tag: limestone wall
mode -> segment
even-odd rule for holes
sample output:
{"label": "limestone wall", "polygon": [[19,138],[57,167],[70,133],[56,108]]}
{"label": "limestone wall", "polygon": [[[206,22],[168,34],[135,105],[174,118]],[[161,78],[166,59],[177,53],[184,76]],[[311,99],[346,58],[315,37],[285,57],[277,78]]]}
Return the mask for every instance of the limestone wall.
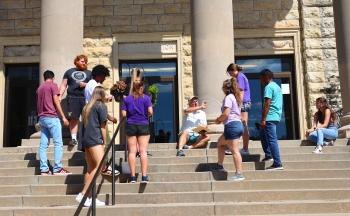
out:
{"label": "limestone wall", "polygon": [[310,106],[308,119],[311,125],[313,113],[316,111],[315,104],[315,99],[321,96],[325,96],[332,106],[335,111],[341,108],[341,103],[338,68],[335,37],[333,11],[332,4],[332,0],[302,0],[302,10],[301,8],[302,19],[303,55],[305,78],[307,88],[306,97],[309,108]]}

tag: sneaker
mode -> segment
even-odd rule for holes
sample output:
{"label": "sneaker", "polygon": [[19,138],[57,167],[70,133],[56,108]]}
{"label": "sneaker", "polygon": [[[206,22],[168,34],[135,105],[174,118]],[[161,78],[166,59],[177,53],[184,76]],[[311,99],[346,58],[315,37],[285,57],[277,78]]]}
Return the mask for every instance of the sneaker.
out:
{"label": "sneaker", "polygon": [[182,149],[181,149],[177,151],[177,156],[185,156],[185,155]]}
{"label": "sneaker", "polygon": [[245,179],[243,175],[244,174],[235,173],[235,175],[227,179],[229,181],[240,181]]}
{"label": "sneaker", "polygon": [[136,183],[136,176],[131,176],[129,180],[129,183]]}
{"label": "sneaker", "polygon": [[48,171],[44,172],[41,171],[41,175],[52,175],[52,173],[49,169]]}
{"label": "sneaker", "polygon": [[213,172],[224,172],[225,171],[222,165],[216,164],[216,166],[212,167],[211,170]]}
{"label": "sneaker", "polygon": [[136,158],[140,158],[140,153],[138,151],[136,154]]}
{"label": "sneaker", "polygon": [[324,141],[323,146],[333,146],[334,141],[332,140],[330,141]]}
{"label": "sneaker", "polygon": [[262,160],[262,162],[273,161],[274,161],[272,157],[270,156],[265,156]]}
{"label": "sneaker", "polygon": [[154,155],[150,154],[147,150],[147,156],[152,156]]}
{"label": "sneaker", "polygon": [[311,153],[319,154],[323,153],[322,150],[322,146],[321,145],[317,145],[315,148],[315,150]]}
{"label": "sneaker", "polygon": [[78,144],[77,141],[78,140],[72,139],[69,143],[68,145],[70,146],[74,146]]}
{"label": "sneaker", "polygon": [[189,149],[192,148],[188,145],[184,145],[184,149]]}
{"label": "sneaker", "polygon": [[[104,167],[106,168],[100,173],[103,175],[108,176],[112,176],[112,170],[111,166],[106,167],[108,166]],[[119,174],[121,173],[117,170],[115,170],[115,176],[121,175]]]}
{"label": "sneaker", "polygon": [[[76,201],[80,203],[82,200],[84,196],[84,194],[83,196],[80,192],[75,199],[76,199]],[[88,206],[88,208],[91,204],[91,199],[89,198],[87,198],[84,204],[84,206]]]}
{"label": "sneaker", "polygon": [[[96,206],[104,206],[105,204],[106,203],[99,200],[96,198],[95,200]],[[92,204],[92,201],[91,202]]]}
{"label": "sneaker", "polygon": [[250,154],[249,150],[246,150],[242,148],[239,152],[240,152],[241,155],[249,155]]}
{"label": "sneaker", "polygon": [[284,169],[281,163],[280,165],[273,165],[275,164],[271,165],[271,166],[266,168],[266,170],[283,170]]}
{"label": "sneaker", "polygon": [[55,172],[54,171],[54,175],[64,175],[73,174],[71,172],[63,168],[61,168],[61,169]]}
{"label": "sneaker", "polygon": [[149,182],[148,177],[149,176],[142,176],[142,179],[141,183],[148,183]]}
{"label": "sneaker", "polygon": [[232,155],[232,153],[229,149],[225,149],[225,155]]}

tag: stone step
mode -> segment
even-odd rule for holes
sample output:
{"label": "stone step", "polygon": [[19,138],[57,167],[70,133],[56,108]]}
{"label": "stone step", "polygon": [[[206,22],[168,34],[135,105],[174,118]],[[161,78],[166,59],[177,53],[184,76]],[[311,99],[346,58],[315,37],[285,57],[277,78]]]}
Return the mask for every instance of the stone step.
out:
{"label": "stone step", "polygon": [[[312,161],[299,161],[283,162],[284,171],[289,170],[305,170],[340,169],[348,169],[350,166],[350,160],[330,160],[326,162],[316,160]],[[179,172],[183,173],[188,172],[202,172],[209,171],[212,167],[216,165],[216,161],[215,163],[189,163],[167,164],[148,164],[148,173],[155,173],[159,172],[163,173],[170,172]],[[29,163],[26,161],[15,161],[13,162],[2,162],[2,168],[0,168],[0,176],[23,176],[40,175],[39,161],[32,161]],[[86,164],[85,159],[79,160],[63,160],[62,165],[74,174],[81,174],[85,173],[85,169],[84,165]],[[243,162],[243,172],[251,170],[265,170],[266,167],[270,166],[273,162]],[[234,171],[235,167],[233,161],[230,159],[226,159],[224,162],[224,167],[226,171]],[[136,167],[136,172],[141,172],[141,167],[138,161],[138,165]],[[122,171],[121,166],[116,165],[116,170]],[[53,161],[50,161],[50,164],[53,164]],[[32,167],[26,167],[30,165]]]}
{"label": "stone step", "polygon": [[[2,148],[0,150],[0,154],[9,153],[34,153],[38,151],[38,146],[35,147],[31,146],[18,146],[20,147],[16,147]],[[309,146],[315,146],[315,144],[309,141],[305,140],[279,140],[278,143],[281,148],[286,147]],[[148,147],[149,150],[157,150],[176,149],[176,143],[150,143]],[[346,146],[348,143],[348,139],[337,139],[334,143],[335,146]],[[250,141],[249,144],[249,148],[261,148],[261,144],[260,141]],[[64,145],[63,148],[66,151],[76,151],[77,149],[75,145],[74,147],[70,146]],[[211,148],[216,148],[217,144],[215,139],[212,139],[212,140],[207,147],[210,149]],[[124,150],[126,145],[122,145],[116,144],[116,150]],[[52,144],[48,147],[48,151],[53,151],[53,144]],[[242,140],[240,140],[240,144],[238,145],[242,146]]]}
{"label": "stone step", "polygon": [[[247,191],[248,190],[258,190],[262,191],[271,190],[294,190],[309,189],[307,190],[316,189],[349,189],[349,178],[324,178],[322,179],[289,179],[247,180],[238,182],[224,181],[187,181],[185,185],[184,182],[151,182],[147,184],[133,183],[116,184],[116,192],[121,193],[156,193],[179,192],[196,192],[213,191],[217,192],[230,190],[234,191],[241,190]],[[0,186],[0,193],[2,196],[35,195],[58,195],[77,194],[83,189],[83,184],[48,184],[44,185],[10,185]],[[97,182],[98,193],[110,193],[111,189],[111,184],[105,181],[101,182]]]}
{"label": "stone step", "polygon": [[[140,203],[149,204],[184,203],[219,202],[239,202],[243,203],[248,202],[263,202],[277,196],[279,201],[306,200],[318,200],[322,201],[327,200],[333,200],[350,199],[350,189],[334,190],[321,189],[315,190],[309,190],[283,190],[255,191],[242,191],[206,192],[183,192],[153,193],[127,194],[115,194],[115,201],[116,205],[127,204],[136,204]],[[0,197],[0,207],[26,207],[35,206],[39,207],[52,206],[63,206],[78,205],[75,199],[76,195],[54,196],[56,195],[38,196],[25,195],[27,196],[20,196]],[[106,203],[106,205],[112,205],[111,194],[107,193],[108,194],[99,194],[98,199]]]}
{"label": "stone step", "polygon": [[[350,200],[330,201],[309,200],[309,201],[270,202],[248,203],[178,203],[156,204],[134,204],[110,206],[98,206],[96,210],[96,215],[115,215],[116,211],[120,215],[165,215],[169,216],[186,215],[258,215],[264,214],[268,215],[281,214],[291,214],[297,209],[299,215],[311,214],[316,213],[322,214],[329,213],[348,213],[350,208]],[[15,208],[11,207],[0,208],[1,215],[26,215],[30,216],[39,215],[73,215],[76,210],[77,206],[61,206],[57,207],[19,207]],[[85,207],[81,211],[80,215],[89,215],[90,209]]]}
{"label": "stone step", "polygon": [[[350,178],[350,169],[336,169],[338,170],[331,169],[327,170],[323,169],[321,170],[296,170],[274,171],[244,171],[244,176],[246,180],[287,179],[306,179],[329,178],[327,179],[336,178]],[[34,185],[57,184],[79,184],[84,182],[84,174],[71,174],[73,175],[61,176],[43,176],[39,175],[17,176],[4,176],[0,177],[0,185]],[[147,173],[151,182],[169,182],[210,181],[223,181],[235,174],[234,170],[229,172],[183,172],[179,173],[175,172],[167,173]],[[116,183],[127,183],[131,174],[121,174],[115,178]],[[100,175],[97,179],[97,182],[111,182],[113,178]],[[140,181],[141,173],[137,173],[137,180]]]}

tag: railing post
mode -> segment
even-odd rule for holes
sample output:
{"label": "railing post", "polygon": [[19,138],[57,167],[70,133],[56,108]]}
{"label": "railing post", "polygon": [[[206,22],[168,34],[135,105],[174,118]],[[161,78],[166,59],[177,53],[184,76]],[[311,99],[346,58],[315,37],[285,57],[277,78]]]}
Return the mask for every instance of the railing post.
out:
{"label": "railing post", "polygon": [[111,159],[112,175],[112,205],[115,205],[115,146],[114,141],[111,143],[110,143],[112,146],[112,154]]}
{"label": "railing post", "polygon": [[92,198],[91,196],[92,202],[92,216],[96,216],[96,180],[95,180],[91,183],[93,184],[92,189]]}

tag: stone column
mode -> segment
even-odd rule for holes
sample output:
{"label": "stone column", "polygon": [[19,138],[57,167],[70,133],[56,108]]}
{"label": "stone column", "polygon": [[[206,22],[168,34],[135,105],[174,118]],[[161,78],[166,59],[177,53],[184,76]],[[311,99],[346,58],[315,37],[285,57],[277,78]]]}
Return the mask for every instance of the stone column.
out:
{"label": "stone column", "polygon": [[40,44],[41,48],[40,59],[40,82],[44,82],[42,75],[45,70],[52,70],[55,74],[55,83],[60,84],[62,80],[64,72],[68,69],[74,66],[73,61],[76,55],[83,53],[83,21],[84,1],[78,0],[45,0],[41,2],[41,39]]}
{"label": "stone column", "polygon": [[350,0],[333,0],[334,21],[337,49],[338,66],[339,70],[339,76],[341,92],[342,103],[343,109],[343,116],[341,119],[341,124],[342,126],[339,130],[339,138],[350,138],[350,99],[349,95],[350,89],[350,39],[350,27],[349,23],[350,17]]}
{"label": "stone column", "polygon": [[[64,74],[67,69],[74,67],[73,61],[77,54],[83,54],[83,37],[84,5],[83,0],[41,0],[41,21],[40,44],[41,49],[40,54],[40,85],[43,81],[43,73],[47,70],[52,70],[55,74],[55,83],[60,86]],[[22,145],[39,145],[39,143],[36,139],[40,139],[40,131],[31,135],[30,140],[22,140]],[[69,129],[66,127],[63,128],[63,137],[69,136]],[[63,98],[62,103],[63,110],[66,110],[66,102]],[[37,124],[35,129],[40,130],[40,125]]]}
{"label": "stone column", "polygon": [[199,96],[200,102],[205,99],[208,103],[208,107],[205,111],[207,115],[209,128],[210,128],[212,132],[223,132],[223,126],[216,127],[214,120],[221,114],[221,107],[224,95],[221,89],[223,81],[229,77],[226,73],[226,69],[229,64],[234,62],[234,46],[232,0],[191,0],[191,32],[192,54],[192,66],[193,74],[194,94]]}

